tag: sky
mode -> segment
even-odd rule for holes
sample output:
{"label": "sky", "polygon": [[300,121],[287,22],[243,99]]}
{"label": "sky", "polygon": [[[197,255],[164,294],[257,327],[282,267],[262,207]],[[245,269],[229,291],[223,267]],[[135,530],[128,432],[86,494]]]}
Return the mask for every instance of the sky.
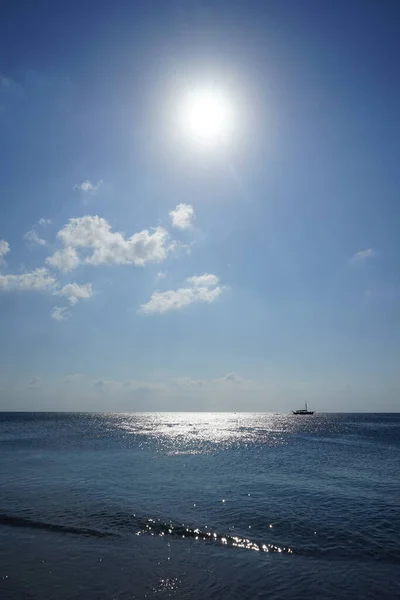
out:
{"label": "sky", "polygon": [[400,410],[400,201],[400,110],[400,32],[398,3],[389,1],[199,0],[13,2],[2,0],[0,28],[0,410],[174,411],[289,411],[305,404],[320,412],[395,411]]}

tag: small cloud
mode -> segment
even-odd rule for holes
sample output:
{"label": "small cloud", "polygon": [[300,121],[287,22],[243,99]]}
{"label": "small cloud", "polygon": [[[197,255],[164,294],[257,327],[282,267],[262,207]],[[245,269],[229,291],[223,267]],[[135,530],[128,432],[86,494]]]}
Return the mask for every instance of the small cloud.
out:
{"label": "small cloud", "polygon": [[1,74],[0,75],[0,87],[2,87],[6,88],[10,87],[11,83],[10,79],[6,77]]}
{"label": "small cloud", "polygon": [[178,310],[195,303],[204,302],[209,304],[215,301],[221,294],[226,289],[218,284],[219,280],[217,276],[209,274],[199,276],[194,276],[187,279],[189,286],[174,290],[170,290],[163,292],[153,292],[149,301],[140,307],[139,312],[146,314],[151,314],[158,313],[162,314],[174,310]]}
{"label": "small cloud", "polygon": [[160,281],[166,278],[166,273],[161,271],[157,273],[156,278],[157,281]]}
{"label": "small cloud", "polygon": [[195,212],[193,206],[188,204],[182,203],[177,205],[175,209],[169,212],[172,220],[172,226],[176,228],[184,230],[190,228],[195,217]]}
{"label": "small cloud", "polygon": [[75,184],[73,187],[74,190],[80,192],[83,196],[95,195],[98,191],[102,185],[102,180],[100,180],[95,183],[94,183],[89,180],[86,180],[79,183],[80,184]]}
{"label": "small cloud", "polygon": [[0,265],[3,264],[4,264],[4,256],[10,252],[10,247],[7,241],[3,240],[0,240]]}
{"label": "small cloud", "polygon": [[236,384],[243,384],[243,379],[238,376],[234,373],[228,373],[228,374],[221,378],[220,381],[223,382],[231,383]]}
{"label": "small cloud", "polygon": [[117,381],[100,379],[92,382],[93,387],[97,390],[102,392],[105,391],[117,391],[120,386]]}
{"label": "small cloud", "polygon": [[82,374],[78,373],[74,373],[67,376],[63,379],[63,383],[67,385],[70,384],[72,384],[78,381],[82,378]]}
{"label": "small cloud", "polygon": [[59,322],[67,320],[67,319],[69,315],[68,308],[66,307],[60,307],[56,306],[52,309],[51,314],[51,318]]}
{"label": "small cloud", "polygon": [[350,262],[354,264],[358,264],[362,263],[367,260],[373,258],[377,256],[377,252],[370,248],[369,249],[361,250],[355,253],[351,259]]}
{"label": "small cloud", "polygon": [[37,232],[33,229],[25,233],[24,238],[25,240],[30,243],[36,245],[46,246],[47,244],[46,240],[45,240],[39,236]]}
{"label": "small cloud", "polygon": [[75,305],[80,299],[87,299],[91,298],[92,294],[92,284],[89,283],[80,285],[76,283],[71,283],[64,286],[57,294],[63,296],[67,297],[71,305]]}
{"label": "small cloud", "polygon": [[29,388],[36,388],[38,385],[40,381],[40,377],[36,376],[33,376],[29,382],[28,387]]}
{"label": "small cloud", "polygon": [[189,277],[187,280],[192,286],[197,287],[213,287],[218,284],[219,278],[215,275],[206,273],[202,275]]}
{"label": "small cloud", "polygon": [[37,232],[38,227],[44,228],[50,224],[51,224],[51,220],[42,218],[40,218],[37,224],[34,225],[31,230],[24,235],[24,239],[28,242],[35,245],[45,246],[47,245],[47,241],[39,236],[38,231]]}

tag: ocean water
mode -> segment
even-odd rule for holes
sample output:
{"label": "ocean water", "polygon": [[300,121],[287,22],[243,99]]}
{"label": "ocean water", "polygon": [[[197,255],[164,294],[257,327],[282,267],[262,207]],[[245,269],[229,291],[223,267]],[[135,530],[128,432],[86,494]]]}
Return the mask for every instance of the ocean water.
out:
{"label": "ocean water", "polygon": [[0,599],[7,600],[178,598],[203,599],[289,599],[400,598],[400,414],[320,414],[311,417],[273,414],[194,413],[122,414],[0,413]]}

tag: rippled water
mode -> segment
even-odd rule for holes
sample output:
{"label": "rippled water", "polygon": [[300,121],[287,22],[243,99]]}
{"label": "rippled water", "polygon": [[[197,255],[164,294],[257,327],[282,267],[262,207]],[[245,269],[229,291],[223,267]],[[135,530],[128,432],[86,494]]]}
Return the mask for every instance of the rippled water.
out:
{"label": "rippled water", "polygon": [[316,415],[312,417],[265,414],[175,414],[32,414],[0,413],[0,597],[12,600],[21,598],[46,599],[209,598],[400,598],[400,415]]}

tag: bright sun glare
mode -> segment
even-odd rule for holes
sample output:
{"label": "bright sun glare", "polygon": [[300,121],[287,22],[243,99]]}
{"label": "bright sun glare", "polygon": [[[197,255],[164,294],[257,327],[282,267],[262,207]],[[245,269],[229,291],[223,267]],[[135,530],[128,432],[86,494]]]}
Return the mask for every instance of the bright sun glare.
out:
{"label": "bright sun glare", "polygon": [[182,124],[185,134],[197,142],[210,145],[219,143],[225,139],[231,131],[232,125],[232,110],[230,104],[221,92],[211,89],[200,89],[196,90],[192,90],[186,94],[182,109]]}

